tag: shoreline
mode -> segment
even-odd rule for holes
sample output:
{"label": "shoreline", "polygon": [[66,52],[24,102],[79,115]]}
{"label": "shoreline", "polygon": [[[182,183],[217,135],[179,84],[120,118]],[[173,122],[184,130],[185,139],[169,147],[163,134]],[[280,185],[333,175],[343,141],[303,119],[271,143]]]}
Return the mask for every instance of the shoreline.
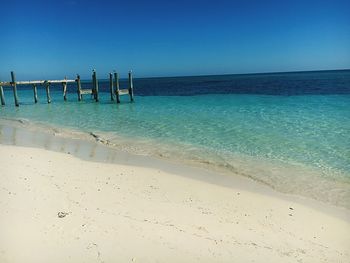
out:
{"label": "shoreline", "polygon": [[110,262],[116,259],[132,262],[177,261],[195,262],[231,262],[236,259],[242,262],[259,261],[263,257],[272,262],[345,262],[350,256],[350,250],[347,245],[350,241],[350,211],[295,196],[285,195],[263,185],[245,178],[213,174],[205,170],[168,163],[153,163],[154,167],[132,165],[131,155],[126,158],[126,164],[86,161],[70,154],[37,148],[6,145],[0,144],[0,157],[3,163],[1,176],[0,229],[2,235],[0,239],[0,262],[43,262],[48,259],[52,262]]}
{"label": "shoreline", "polygon": [[[141,148],[145,145],[127,147],[127,143],[121,138],[122,143],[115,145],[110,143],[108,137],[103,137],[98,133],[73,130],[57,126],[49,125],[45,123],[38,123],[22,119],[0,119],[0,145],[4,144],[40,148],[57,152],[69,153],[83,160],[90,161],[156,168],[160,167],[165,170],[174,173],[182,172],[183,176],[188,176],[188,170],[192,170],[196,175],[194,178],[200,180],[205,180],[212,183],[216,183],[222,180],[216,177],[219,175],[224,178],[229,178],[225,182],[226,185],[233,184],[230,181],[232,176],[233,183],[237,179],[249,182],[243,184],[255,184],[264,188],[268,188],[267,193],[272,192],[279,193],[282,198],[290,197],[300,199],[302,202],[310,200],[311,206],[314,206],[313,201],[317,204],[323,204],[331,207],[335,207],[341,210],[350,211],[350,203],[346,202],[350,199],[350,191],[346,188],[349,183],[348,178],[333,180],[319,176],[312,179],[320,179],[311,181],[302,177],[306,175],[296,170],[283,167],[285,174],[283,178],[278,178],[272,177],[268,180],[279,179],[279,184],[284,184],[292,187],[290,191],[282,191],[278,184],[272,184],[265,180],[266,176],[261,178],[252,175],[248,165],[257,165],[250,160],[236,159],[237,165],[231,170],[226,167],[214,166],[206,162],[173,158],[161,154],[157,155],[150,155],[147,151],[141,155],[139,149],[134,149],[134,147]],[[279,174],[282,168],[276,163],[270,163],[265,167],[262,159],[258,166],[272,174],[277,170]],[[334,191],[324,192],[321,188],[330,189],[336,189],[335,193],[339,195],[338,200],[330,200]],[[303,187],[305,193],[309,189],[319,189],[315,192],[310,192],[306,195],[302,192],[294,191],[297,186]],[[322,192],[322,197],[314,195]],[[295,184],[298,180],[303,183]],[[306,177],[312,175],[311,171]],[[340,189],[343,193],[339,192]]]}

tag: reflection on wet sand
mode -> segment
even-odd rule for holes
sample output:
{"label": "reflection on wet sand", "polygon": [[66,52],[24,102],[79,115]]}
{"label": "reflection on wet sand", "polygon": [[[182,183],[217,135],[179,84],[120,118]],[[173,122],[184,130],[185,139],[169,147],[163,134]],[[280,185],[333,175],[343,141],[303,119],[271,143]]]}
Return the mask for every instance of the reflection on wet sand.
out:
{"label": "reflection on wet sand", "polygon": [[35,132],[29,131],[24,128],[4,125],[0,125],[0,143],[3,144],[32,147],[39,147],[48,150],[73,154],[81,158],[90,160],[108,162],[114,162],[117,160],[121,160],[124,154],[99,144],[93,141],[90,141],[78,139],[74,139],[57,136],[53,133],[39,132]]}

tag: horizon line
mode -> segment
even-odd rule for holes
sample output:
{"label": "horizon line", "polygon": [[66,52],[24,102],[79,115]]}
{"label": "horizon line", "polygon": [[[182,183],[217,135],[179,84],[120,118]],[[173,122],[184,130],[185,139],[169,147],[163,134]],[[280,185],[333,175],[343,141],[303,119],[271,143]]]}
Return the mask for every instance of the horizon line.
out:
{"label": "horizon line", "polygon": [[[325,69],[305,70],[284,71],[277,71],[257,72],[236,73],[211,74],[207,74],[189,75],[179,75],[159,76],[138,77],[132,77],[135,79],[142,79],[161,78],[173,78],[192,77],[223,76],[238,75],[236,76],[243,75],[254,75],[283,74],[302,73],[313,72],[317,72],[338,71],[346,71],[350,70],[350,68],[342,68],[340,69]],[[108,78],[100,78],[100,80],[108,80]],[[82,81],[87,80],[89,79],[83,79],[82,77]],[[123,77],[121,79],[128,79]],[[108,74],[110,73],[112,72],[108,72]],[[53,79],[55,78],[51,78],[49,79]]]}
{"label": "horizon line", "polygon": [[350,68],[342,68],[340,69],[327,69],[309,70],[305,70],[285,71],[277,71],[257,72],[237,73],[233,73],[213,74],[209,74],[189,75],[183,75],[165,76],[161,76],[141,77],[134,77],[134,79],[138,79],[157,78],[172,78],[191,77],[196,77],[215,76],[219,76],[238,75],[253,75],[272,74],[279,74],[294,73],[317,72],[336,71],[346,71],[350,70]]}

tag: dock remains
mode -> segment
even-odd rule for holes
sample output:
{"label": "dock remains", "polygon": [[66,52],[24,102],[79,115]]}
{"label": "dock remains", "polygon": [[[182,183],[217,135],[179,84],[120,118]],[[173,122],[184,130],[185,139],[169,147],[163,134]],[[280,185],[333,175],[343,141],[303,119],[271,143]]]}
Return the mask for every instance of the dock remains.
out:
{"label": "dock remains", "polygon": [[[90,94],[97,103],[99,100],[99,82],[98,82],[96,70],[92,71],[91,81],[92,87],[90,88],[83,88],[80,77],[78,73],[75,79],[69,79],[65,78],[60,80],[38,80],[20,81],[16,81],[15,73],[11,70],[11,81],[5,82],[0,81],[0,95],[1,105],[4,106],[6,105],[5,98],[3,87],[7,86],[11,86],[13,90],[14,100],[16,108],[20,105],[17,87],[23,85],[32,85],[33,91],[34,103],[38,103],[38,97],[37,86],[44,86],[46,91],[46,97],[47,103],[51,103],[50,86],[52,84],[62,84],[63,96],[64,101],[68,100],[67,99],[68,84],[70,84],[70,88],[76,88],[78,101],[83,100],[83,95]],[[133,80],[132,73],[133,72],[129,71],[128,76],[128,88],[124,89],[119,89],[119,75],[117,72],[109,73],[109,83],[110,95],[111,101],[116,101],[116,103],[120,103],[120,96],[129,95],[130,99],[130,102],[134,102],[133,87]]]}

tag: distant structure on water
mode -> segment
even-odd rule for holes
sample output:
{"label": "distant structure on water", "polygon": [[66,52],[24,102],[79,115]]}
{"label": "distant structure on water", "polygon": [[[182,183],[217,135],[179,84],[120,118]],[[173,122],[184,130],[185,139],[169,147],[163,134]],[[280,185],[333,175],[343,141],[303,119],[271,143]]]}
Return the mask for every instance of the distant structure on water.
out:
{"label": "distant structure on water", "polygon": [[[46,90],[47,102],[51,104],[50,87],[51,84],[62,84],[63,92],[63,97],[66,102],[67,96],[68,83],[76,84],[77,96],[79,101],[83,100],[83,95],[90,94],[94,99],[97,103],[99,100],[99,88],[97,76],[95,69],[92,72],[92,88],[82,88],[81,79],[78,73],[76,79],[69,79],[65,78],[61,80],[45,80],[23,81],[16,81],[15,73],[11,70],[11,82],[0,82],[0,93],[1,105],[4,106],[5,104],[5,98],[3,88],[3,86],[11,86],[13,90],[15,106],[18,107],[20,106],[17,90],[17,85],[32,85],[34,94],[34,102],[37,103],[38,101],[37,89],[37,85],[44,85]],[[128,76],[128,84],[129,84],[127,89],[119,89],[119,76],[117,72],[109,73],[109,85],[111,100],[120,103],[120,96],[125,95],[129,95],[130,99],[130,102],[134,102],[133,89],[133,80],[132,73],[133,72],[129,71]]]}

